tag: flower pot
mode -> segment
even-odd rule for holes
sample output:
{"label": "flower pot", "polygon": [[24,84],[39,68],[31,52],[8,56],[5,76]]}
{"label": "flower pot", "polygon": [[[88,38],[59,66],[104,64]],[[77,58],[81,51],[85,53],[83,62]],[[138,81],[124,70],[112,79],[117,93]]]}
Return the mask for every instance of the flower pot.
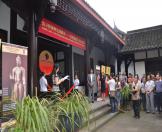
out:
{"label": "flower pot", "polygon": [[60,120],[63,126],[60,125],[59,128],[60,131],[64,130],[63,129],[67,132],[73,132],[77,131],[82,124],[83,123],[82,119],[78,117],[76,113],[74,115],[74,121],[72,121],[73,119],[72,118],[72,114],[68,114],[68,116],[62,115],[60,115]]}

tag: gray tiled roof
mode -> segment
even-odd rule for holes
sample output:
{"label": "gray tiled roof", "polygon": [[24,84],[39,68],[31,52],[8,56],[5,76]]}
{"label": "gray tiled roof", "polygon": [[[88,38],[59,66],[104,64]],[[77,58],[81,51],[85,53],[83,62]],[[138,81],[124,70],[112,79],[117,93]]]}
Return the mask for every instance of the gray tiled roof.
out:
{"label": "gray tiled roof", "polygon": [[159,26],[158,26],[147,28],[131,31],[130,30],[127,34],[126,41],[126,45],[122,48],[120,52],[124,53],[125,52],[132,52],[141,50],[145,50],[149,49],[158,48],[162,47],[162,25],[161,25]]}

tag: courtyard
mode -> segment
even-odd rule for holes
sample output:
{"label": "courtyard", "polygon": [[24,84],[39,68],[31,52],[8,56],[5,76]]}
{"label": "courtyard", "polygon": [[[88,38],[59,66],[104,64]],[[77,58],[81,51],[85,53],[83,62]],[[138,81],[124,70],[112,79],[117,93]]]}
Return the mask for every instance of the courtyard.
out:
{"label": "courtyard", "polygon": [[138,119],[133,118],[133,113],[131,110],[130,112],[122,113],[117,116],[114,118],[109,122],[99,129],[98,128],[97,132],[129,132],[161,132],[162,120],[162,115],[156,114],[148,114],[144,112],[141,112],[141,117],[142,118]]}

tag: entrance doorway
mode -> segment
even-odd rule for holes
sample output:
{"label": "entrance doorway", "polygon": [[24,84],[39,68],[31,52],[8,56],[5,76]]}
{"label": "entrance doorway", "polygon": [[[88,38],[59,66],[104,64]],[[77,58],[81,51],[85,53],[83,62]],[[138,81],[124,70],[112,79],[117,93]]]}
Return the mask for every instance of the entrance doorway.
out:
{"label": "entrance doorway", "polygon": [[[38,41],[38,58],[41,53],[41,52],[46,50],[47,51],[51,54],[53,58],[54,66],[56,65],[54,64],[59,64],[60,69],[59,76],[61,77],[65,77],[63,76],[68,75],[72,76],[71,75],[69,68],[71,57],[70,52],[69,54],[71,47],[69,45],[63,44],[60,42],[48,40],[41,38],[39,38]],[[53,83],[52,77],[54,73],[55,75],[55,69],[53,69],[53,71],[48,75],[46,77],[49,85],[52,87]],[[69,88],[69,83],[70,83],[69,81],[65,81],[64,83],[60,85],[60,90],[64,92],[64,91],[66,91],[64,90]],[[37,68],[39,69],[38,72],[38,78],[39,80],[41,76],[41,72],[39,67]],[[39,66],[39,61],[38,63],[38,67]],[[39,81],[38,82],[39,84]]]}
{"label": "entrance doorway", "polygon": [[85,61],[84,56],[74,53],[74,74],[77,74],[80,81],[80,85],[85,85],[85,63],[84,59]]}

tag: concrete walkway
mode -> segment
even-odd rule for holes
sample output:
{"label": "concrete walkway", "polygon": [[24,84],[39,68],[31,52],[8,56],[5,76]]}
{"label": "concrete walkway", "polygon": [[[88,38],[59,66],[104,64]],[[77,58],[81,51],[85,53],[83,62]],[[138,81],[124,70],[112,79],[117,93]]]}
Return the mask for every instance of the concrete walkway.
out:
{"label": "concrete walkway", "polygon": [[161,115],[157,114],[149,114],[142,112],[141,113],[141,117],[142,118],[138,119],[133,118],[133,112],[126,112],[128,113],[123,113],[119,115],[106,124],[101,128],[96,131],[99,132],[162,132],[162,113]]}

